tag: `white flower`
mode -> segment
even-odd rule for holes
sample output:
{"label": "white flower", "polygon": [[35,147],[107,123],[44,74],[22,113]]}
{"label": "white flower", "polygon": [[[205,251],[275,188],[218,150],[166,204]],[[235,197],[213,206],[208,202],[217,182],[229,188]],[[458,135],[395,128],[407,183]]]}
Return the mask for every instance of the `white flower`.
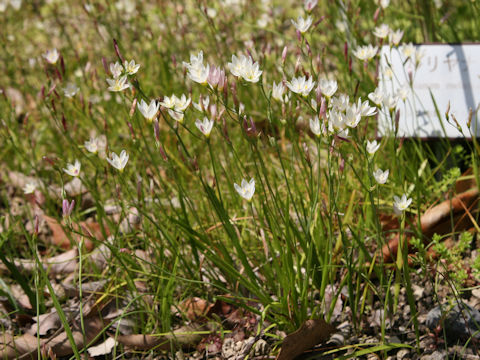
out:
{"label": "white flower", "polygon": [[187,69],[189,78],[193,81],[202,84],[206,84],[210,72],[210,68],[208,64],[204,67],[203,60],[203,53],[201,50],[196,57],[193,53],[190,57],[190,63],[183,62],[183,64]]}
{"label": "white flower", "polygon": [[373,58],[376,54],[378,50],[377,46],[374,47],[370,44],[366,46],[362,46],[358,48],[353,51],[354,56],[361,60],[366,61],[368,61]]}
{"label": "white flower", "polygon": [[406,84],[403,85],[403,86],[398,89],[396,94],[395,96],[403,101],[405,101],[410,93],[410,87]]}
{"label": "white flower", "polygon": [[385,77],[387,79],[392,79],[393,75],[393,71],[390,66],[386,66],[388,67],[383,67],[380,71],[383,77]]}
{"label": "white flower", "polygon": [[348,127],[353,128],[357,127],[357,126],[361,119],[361,114],[357,109],[355,105],[354,105],[347,108],[345,116],[345,123]]}
{"label": "white flower", "polygon": [[370,43],[369,45],[359,47],[353,51],[354,56],[361,60],[366,61],[368,61],[372,59],[376,54],[378,50],[378,46],[373,47]]}
{"label": "white flower", "polygon": [[208,64],[205,67],[203,64],[197,65],[199,66],[189,68],[188,75],[192,81],[202,84],[206,84],[207,82],[210,71],[210,68]]}
{"label": "white flower", "polygon": [[168,109],[173,109],[175,106],[177,101],[177,97],[174,95],[173,95],[170,97],[165,96],[162,102],[159,104]]}
{"label": "white flower", "polygon": [[132,59],[129,63],[126,59],[124,62],[124,64],[125,70],[128,75],[132,75],[138,72],[139,67],[140,69],[140,64],[135,64],[135,61],[133,60]]}
{"label": "white flower", "polygon": [[114,63],[110,63],[110,67],[109,65],[110,71],[114,79],[120,77],[124,69],[123,69],[122,65],[118,62]]}
{"label": "white flower", "polygon": [[258,82],[263,71],[259,70],[259,66],[258,62],[253,62],[253,58],[249,57],[248,58],[243,55],[237,58],[235,55],[232,55],[232,62],[228,63],[227,65],[229,69],[234,76],[241,77],[246,81],[254,83]]}
{"label": "white flower", "polygon": [[201,112],[206,111],[208,108],[209,102],[210,100],[208,95],[204,97],[202,97],[200,98],[198,103],[193,102],[192,105],[193,103],[194,108]]}
{"label": "white flower", "polygon": [[120,171],[123,171],[128,161],[129,157],[125,150],[122,150],[119,157],[116,153],[112,152],[111,155],[111,159],[107,158],[107,160],[112,166]]}
{"label": "white flower", "polygon": [[342,132],[345,128],[346,127],[344,114],[336,110],[333,109],[328,111],[328,117],[327,115],[328,121],[329,131],[332,132]]}
{"label": "white flower", "polygon": [[180,123],[182,123],[184,119],[184,114],[183,112],[170,109],[168,109],[168,114],[176,121]]}
{"label": "white flower", "polygon": [[79,161],[75,159],[75,163],[73,165],[69,163],[67,164],[67,168],[65,169],[64,167],[64,172],[71,176],[75,177],[79,176],[80,172],[81,165]]}
{"label": "white flower", "polygon": [[384,9],[388,7],[390,3],[390,0],[377,0],[376,2]]}
{"label": "white flower", "polygon": [[248,182],[244,179],[242,179],[241,186],[237,185],[239,184],[234,183],[234,187],[235,189],[240,195],[241,196],[249,202],[252,198],[254,194],[255,190],[255,181],[253,178]]}
{"label": "white flower", "polygon": [[378,184],[385,184],[388,178],[389,174],[389,170],[382,171],[381,169],[378,169],[372,173],[375,179]]}
{"label": "white flower", "polygon": [[380,26],[376,27],[373,33],[376,37],[383,39],[387,37],[390,34],[391,30],[387,24],[381,24]]}
{"label": "white flower", "polygon": [[393,207],[395,214],[398,215],[402,214],[410,205],[412,201],[411,197],[407,199],[406,193],[405,195],[404,193],[400,199],[396,196],[394,196],[394,200]]}
{"label": "white flower", "polygon": [[389,94],[385,94],[383,100],[383,105],[390,110],[394,109],[396,106],[398,101],[398,97],[397,96],[393,96]]}
{"label": "white flower", "polygon": [[400,50],[405,57],[405,58],[409,58],[413,59],[415,54],[416,50],[415,46],[411,43],[407,44],[405,44],[400,47]]}
{"label": "white flower", "polygon": [[304,3],[304,7],[307,12],[311,12],[316,6],[318,4],[318,0],[305,0]]}
{"label": "white flower", "polygon": [[190,59],[190,63],[183,62],[184,66],[185,66],[188,68],[192,66],[198,66],[199,64],[203,64],[203,51],[198,51],[200,52],[196,56],[192,54],[191,53]]}
{"label": "white flower", "polygon": [[87,150],[88,151],[95,154],[96,153],[98,152],[98,148],[97,139],[93,138],[92,138],[89,140],[84,142],[84,146]]}
{"label": "white flower", "polygon": [[389,42],[397,47],[400,42],[403,36],[404,32],[401,30],[394,31],[392,29],[389,35]]}
{"label": "white flower", "polygon": [[22,0],[10,0],[10,4],[15,10],[19,10],[21,6],[22,2]]}
{"label": "white flower", "polygon": [[305,20],[303,17],[299,16],[297,19],[297,22],[296,22],[292,19],[291,21],[292,23],[299,32],[303,34],[304,33],[308,30],[311,25],[313,20],[311,16],[308,16]]}
{"label": "white flower", "polygon": [[374,140],[371,142],[367,140],[367,143],[366,148],[367,152],[371,155],[375,154],[375,152],[379,149],[380,145],[379,143],[378,145],[376,140]]}
{"label": "white flower", "polygon": [[323,134],[324,132],[320,123],[319,119],[316,116],[315,118],[311,118],[309,122],[312,133],[318,137],[319,136]]}
{"label": "white flower", "polygon": [[51,50],[48,50],[42,55],[45,60],[49,63],[51,64],[55,64],[58,60],[59,56],[59,54],[56,48],[55,48]]}
{"label": "white flower", "polygon": [[189,105],[191,101],[191,99],[190,98],[186,98],[185,94],[182,94],[181,98],[175,97],[175,102],[174,109],[177,111],[184,112]]}
{"label": "white flower", "polygon": [[331,98],[331,102],[332,107],[339,111],[344,111],[348,108],[349,104],[349,96],[345,94],[341,94],[337,96]]}
{"label": "white flower", "polygon": [[368,97],[372,102],[379,106],[383,103],[384,95],[385,97],[385,92],[383,88],[381,87],[377,87],[374,92],[369,94]]}
{"label": "white flower", "polygon": [[196,127],[208,138],[209,137],[214,124],[214,120],[210,120],[206,117],[204,117],[203,121],[197,119],[195,123]]}
{"label": "white flower", "polygon": [[23,190],[24,194],[30,194],[34,193],[37,187],[35,183],[31,182],[28,183],[24,185]]}
{"label": "white flower", "polygon": [[152,122],[156,116],[160,106],[155,100],[151,100],[150,104],[149,105],[142,99],[139,103],[138,108],[142,115],[150,122]]}
{"label": "white flower", "polygon": [[363,117],[372,116],[376,114],[377,110],[375,107],[371,107],[369,104],[368,100],[362,103],[361,98],[359,98],[357,104],[354,104],[356,111],[358,111],[361,115]]}
{"label": "white flower", "polygon": [[278,86],[275,82],[273,82],[272,93],[272,97],[276,100],[282,102],[284,101],[283,95],[284,95],[286,89],[282,82],[279,82]]}
{"label": "white flower", "polygon": [[79,88],[76,84],[72,83],[68,83],[63,90],[66,97],[71,98],[76,95],[76,94],[79,90]]}
{"label": "white flower", "polygon": [[321,79],[319,82],[319,86],[322,93],[324,95],[328,98],[330,98],[336,91],[338,87],[337,81],[333,80]]}
{"label": "white flower", "polygon": [[114,92],[119,92],[129,88],[131,86],[130,85],[127,81],[127,76],[125,75],[118,78],[110,79],[106,79],[109,85],[108,90]]}
{"label": "white flower", "polygon": [[310,76],[307,81],[305,76],[301,76],[303,77],[293,78],[290,83],[287,80],[287,86],[291,91],[295,93],[300,94],[305,97],[308,96],[308,95],[313,88],[315,84],[315,83]]}

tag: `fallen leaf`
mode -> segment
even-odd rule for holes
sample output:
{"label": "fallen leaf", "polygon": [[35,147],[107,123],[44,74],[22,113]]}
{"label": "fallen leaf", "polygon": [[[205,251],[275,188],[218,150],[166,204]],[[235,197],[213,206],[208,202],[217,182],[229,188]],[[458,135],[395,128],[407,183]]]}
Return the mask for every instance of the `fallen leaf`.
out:
{"label": "fallen leaf", "polygon": [[299,329],[293,333],[290,334],[284,339],[281,350],[276,360],[291,360],[305,351],[311,348],[315,345],[319,343],[327,340],[334,331],[335,327],[327,323],[322,319],[313,319],[305,321]]}
{"label": "fallen leaf", "polygon": [[[472,213],[477,211],[477,206],[479,199],[479,194],[478,189],[474,188],[464,192],[453,197],[452,199],[446,200],[435,206],[427,210],[420,218],[420,222],[422,233],[426,242],[435,234],[443,235],[451,233],[453,231],[463,231],[469,229],[476,224]],[[382,251],[383,258],[385,262],[389,262],[396,257],[398,247],[399,235],[397,234],[389,240],[387,244],[383,246]],[[411,235],[406,231],[406,239],[410,250],[409,239]],[[453,221],[454,227],[452,230],[452,222]],[[415,219],[412,223],[416,223]]]}
{"label": "fallen leaf", "polygon": [[94,357],[103,355],[110,354],[113,349],[117,344],[117,341],[112,337],[110,337],[102,343],[96,346],[93,346],[87,349],[88,352],[90,356]]}
{"label": "fallen leaf", "polygon": [[51,313],[40,314],[35,320],[37,321],[31,327],[28,331],[28,334],[33,335],[33,336],[37,334],[37,330],[40,336],[45,336],[50,330],[54,329],[58,329],[61,325],[61,321],[59,316],[56,310],[52,309]]}
{"label": "fallen leaf", "polygon": [[209,311],[214,305],[203,299],[196,297],[192,297],[194,298],[189,298],[183,301],[179,306],[179,310],[184,313],[187,318],[192,321],[201,318],[205,318]]}
{"label": "fallen leaf", "polygon": [[[27,333],[18,337],[14,337],[9,334],[0,335],[0,359],[16,359],[20,357],[24,359],[37,359],[37,349],[44,347],[51,349],[57,357],[61,357],[70,355],[74,352],[65,331],[48,339],[40,339]],[[72,334],[77,348],[82,348],[93,340],[102,330],[104,325],[101,319],[97,317],[84,318],[84,325],[85,333],[82,333],[81,329],[74,327]]]}
{"label": "fallen leaf", "polygon": [[[94,242],[90,238],[94,238],[98,240],[104,240],[104,238],[100,224],[92,221],[85,221],[78,224],[74,223],[72,225],[73,230],[71,234],[76,246],[83,237],[84,239],[84,243],[87,250],[90,251],[94,248]],[[42,215],[51,230],[53,235],[53,243],[58,246],[68,250],[71,246],[71,242],[65,231],[63,226],[55,219],[46,215]],[[107,232],[107,236],[109,235],[107,227],[105,229]]]}
{"label": "fallen leaf", "polygon": [[177,329],[171,334],[159,336],[138,334],[124,335],[119,335],[117,338],[117,342],[125,346],[145,351],[153,349],[166,350],[170,350],[172,347],[177,348],[193,348],[198,344],[205,335],[198,332],[202,331],[209,330],[207,326],[194,325],[183,326]]}

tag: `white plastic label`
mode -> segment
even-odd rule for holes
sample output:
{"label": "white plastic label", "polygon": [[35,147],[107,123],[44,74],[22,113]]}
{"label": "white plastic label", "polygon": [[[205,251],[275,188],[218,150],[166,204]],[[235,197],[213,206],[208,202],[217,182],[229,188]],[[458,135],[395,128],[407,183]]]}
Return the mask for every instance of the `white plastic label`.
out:
{"label": "white plastic label", "polygon": [[[464,137],[471,138],[472,134],[480,136],[480,124],[477,125],[476,111],[480,104],[480,44],[464,45],[433,44],[427,45],[406,46],[398,48],[382,47],[379,74],[380,79],[379,86],[383,86],[386,92],[404,98],[399,100],[396,109],[400,111],[397,133],[399,137],[414,137],[429,138],[446,137],[453,138]],[[379,113],[379,131],[381,135],[391,135],[395,127],[395,120],[383,113]],[[448,121],[444,115],[450,102],[450,115]],[[470,108],[472,113],[469,131],[468,124]]]}

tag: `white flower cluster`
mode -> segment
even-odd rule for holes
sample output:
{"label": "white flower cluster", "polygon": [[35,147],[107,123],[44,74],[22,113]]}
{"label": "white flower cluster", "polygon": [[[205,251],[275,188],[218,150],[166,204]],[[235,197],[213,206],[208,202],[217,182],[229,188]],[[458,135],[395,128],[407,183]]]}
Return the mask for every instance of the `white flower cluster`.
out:
{"label": "white flower cluster", "polygon": [[238,56],[232,55],[232,62],[228,63],[228,67],[230,71],[234,76],[243,78],[245,81],[255,83],[259,81],[262,72],[259,68],[258,62],[254,62],[251,57],[247,57],[243,55]]}
{"label": "white flower cluster", "polygon": [[140,64],[136,64],[134,60],[129,61],[125,60],[123,66],[118,62],[110,64],[109,69],[113,79],[106,79],[109,85],[108,90],[114,92],[119,92],[124,90],[130,88],[130,83],[128,83],[128,75],[133,75],[137,73],[140,67]]}
{"label": "white flower cluster", "polygon": [[168,110],[169,115],[176,121],[183,122],[185,109],[187,109],[191,102],[191,98],[187,98],[185,94],[184,94],[179,98],[174,94],[169,97],[165,96],[163,100],[160,104],[161,105]]}
{"label": "white flower cluster", "polygon": [[[348,137],[348,128],[353,128],[357,127],[362,118],[375,115],[377,111],[376,107],[371,107],[367,99],[363,103],[360,97],[356,103],[350,104],[348,95],[340,94],[341,95],[330,98],[328,112],[326,112],[326,124],[321,124],[318,116],[310,120],[310,128],[313,134],[317,136],[329,134],[336,134],[341,137]],[[320,88],[328,92],[323,95],[332,94],[336,91],[336,82],[325,80]],[[320,80],[320,85],[323,83]]]}
{"label": "white flower cluster", "polygon": [[188,72],[187,74],[190,79],[195,82],[206,85],[210,70],[210,67],[207,63],[206,67],[203,63],[203,51],[200,51],[196,56],[192,54],[190,57],[190,63],[184,62],[183,61],[183,65],[187,68]]}

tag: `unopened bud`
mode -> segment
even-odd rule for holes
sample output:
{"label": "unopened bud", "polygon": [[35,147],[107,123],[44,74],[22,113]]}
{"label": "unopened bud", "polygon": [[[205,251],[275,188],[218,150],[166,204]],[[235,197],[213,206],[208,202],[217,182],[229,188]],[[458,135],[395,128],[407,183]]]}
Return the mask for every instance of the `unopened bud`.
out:
{"label": "unopened bud", "polygon": [[168,158],[166,153],[162,145],[163,144],[159,144],[159,150],[162,157],[164,161],[168,161]]}
{"label": "unopened bud", "polygon": [[39,233],[39,216],[37,215],[35,215],[34,224],[34,235],[37,237]]}
{"label": "unopened bud", "polygon": [[345,160],[342,156],[340,159],[339,170],[341,172],[345,171],[344,170],[345,164]]}
{"label": "unopened bud", "polygon": [[65,132],[67,132],[67,126],[66,119],[63,113],[62,116],[62,125],[64,129]]}
{"label": "unopened bud", "polygon": [[378,19],[381,9],[381,7],[378,7],[375,12],[373,17],[374,23],[376,23]]}
{"label": "unopened bud", "polygon": [[111,75],[111,73],[108,66],[107,61],[105,58],[106,57],[102,57],[102,62],[105,72],[107,75]]}
{"label": "unopened bud", "polygon": [[64,59],[62,55],[60,55],[60,65],[63,77],[65,74],[65,66]]}
{"label": "unopened bud", "polygon": [[308,54],[311,59],[312,56],[312,52],[309,44],[307,39],[305,39],[305,45],[307,49]]}
{"label": "unopened bud", "polygon": [[326,118],[326,107],[327,109],[326,101],[324,97],[321,98],[321,103],[320,107],[319,116],[320,119],[325,118]]}
{"label": "unopened bud", "polygon": [[123,56],[122,56],[117,42],[116,39],[113,39],[113,43],[115,51],[117,56],[120,60],[122,64],[124,63],[124,59]]}
{"label": "unopened bud", "polygon": [[286,58],[287,54],[287,50],[288,50],[287,46],[284,46],[282,53],[281,59],[282,63],[282,65],[284,65]]}
{"label": "unopened bud", "polygon": [[62,202],[62,211],[63,217],[69,217],[71,214],[73,210],[75,204],[75,200],[72,200],[71,204],[67,199],[64,199]]}
{"label": "unopened bud", "polygon": [[137,102],[137,98],[134,98],[134,99],[131,106],[129,114],[130,118],[131,117],[133,116],[135,111]]}

